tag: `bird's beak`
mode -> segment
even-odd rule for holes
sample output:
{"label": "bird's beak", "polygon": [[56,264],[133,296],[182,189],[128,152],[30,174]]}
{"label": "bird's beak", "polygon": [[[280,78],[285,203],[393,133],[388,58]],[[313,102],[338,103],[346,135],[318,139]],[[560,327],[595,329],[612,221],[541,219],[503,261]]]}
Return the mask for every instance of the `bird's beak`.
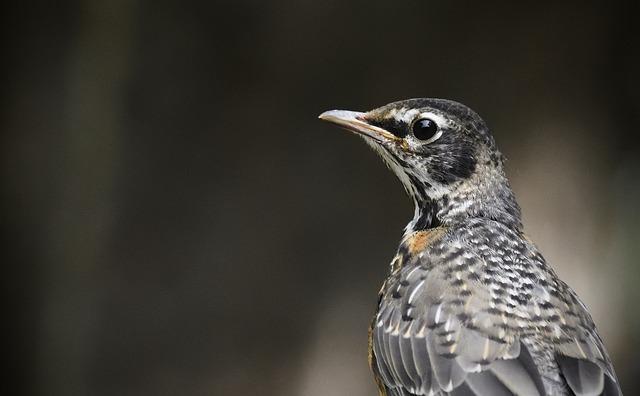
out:
{"label": "bird's beak", "polygon": [[359,112],[340,110],[331,110],[320,114],[319,119],[333,123],[344,129],[360,134],[373,139],[381,143],[385,141],[395,141],[399,139],[398,137],[383,129],[372,125],[367,122],[365,117],[365,113]]}

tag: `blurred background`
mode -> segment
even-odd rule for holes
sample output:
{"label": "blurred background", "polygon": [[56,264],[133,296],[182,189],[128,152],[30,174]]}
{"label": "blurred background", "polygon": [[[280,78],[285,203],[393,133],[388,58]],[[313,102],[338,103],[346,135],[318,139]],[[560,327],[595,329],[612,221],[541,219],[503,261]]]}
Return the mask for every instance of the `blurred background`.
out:
{"label": "blurred background", "polygon": [[506,3],[423,1],[92,1],[38,1],[4,6],[2,186],[8,253],[4,274],[6,297],[12,308],[5,316],[10,376],[26,395],[372,395],[376,393],[366,361],[367,326],[375,308],[377,294],[412,208],[398,181],[360,140],[315,118],[327,109],[367,110],[392,101],[413,97],[440,97],[458,100],[475,109],[487,120],[508,160],[509,175],[524,212],[526,229],[564,280],[577,290],[591,311],[610,352],[626,395],[640,392],[640,301],[638,256],[640,252],[640,145],[637,138],[640,110],[638,6],[626,3]]}

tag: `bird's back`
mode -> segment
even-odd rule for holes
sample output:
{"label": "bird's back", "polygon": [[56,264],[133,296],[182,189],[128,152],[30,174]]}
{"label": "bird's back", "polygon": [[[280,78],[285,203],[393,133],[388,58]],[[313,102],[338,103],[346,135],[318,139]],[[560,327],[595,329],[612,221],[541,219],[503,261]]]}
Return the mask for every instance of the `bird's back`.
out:
{"label": "bird's back", "polygon": [[593,323],[584,306],[569,287],[557,278],[533,244],[518,230],[514,230],[499,222],[482,218],[473,218],[459,223],[411,233],[404,238],[392,263],[392,271],[381,291],[379,309],[373,321],[371,334],[372,366],[383,391],[390,395],[460,394],[467,395],[601,395],[615,395],[620,393],[611,364]]}

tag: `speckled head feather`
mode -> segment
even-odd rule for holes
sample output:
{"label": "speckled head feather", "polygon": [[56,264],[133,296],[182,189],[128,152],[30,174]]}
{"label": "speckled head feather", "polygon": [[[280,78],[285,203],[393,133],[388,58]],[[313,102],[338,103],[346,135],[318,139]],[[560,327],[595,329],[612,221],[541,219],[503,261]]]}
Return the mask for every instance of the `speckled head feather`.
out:
{"label": "speckled head feather", "polygon": [[[496,147],[494,140],[486,124],[474,111],[457,102],[441,99],[411,99],[392,103],[365,113],[333,111],[324,113],[321,117],[337,123],[360,134],[370,146],[374,148],[398,177],[415,202],[414,220],[406,227],[408,232],[448,223],[462,216],[488,216],[516,228],[521,228],[520,211],[503,170],[503,157]],[[433,134],[418,136],[420,122],[428,122]],[[339,121],[340,114],[352,116],[357,122]]]}

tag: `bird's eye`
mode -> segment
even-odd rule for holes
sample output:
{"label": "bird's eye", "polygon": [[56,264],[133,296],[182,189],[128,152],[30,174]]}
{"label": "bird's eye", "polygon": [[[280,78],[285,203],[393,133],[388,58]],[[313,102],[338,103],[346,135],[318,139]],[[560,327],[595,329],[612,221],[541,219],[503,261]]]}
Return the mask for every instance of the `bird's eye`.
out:
{"label": "bird's eye", "polygon": [[441,136],[442,132],[438,127],[438,125],[432,120],[427,118],[423,118],[418,120],[413,124],[412,129],[414,136],[418,139],[426,143],[430,143],[436,140]]}

